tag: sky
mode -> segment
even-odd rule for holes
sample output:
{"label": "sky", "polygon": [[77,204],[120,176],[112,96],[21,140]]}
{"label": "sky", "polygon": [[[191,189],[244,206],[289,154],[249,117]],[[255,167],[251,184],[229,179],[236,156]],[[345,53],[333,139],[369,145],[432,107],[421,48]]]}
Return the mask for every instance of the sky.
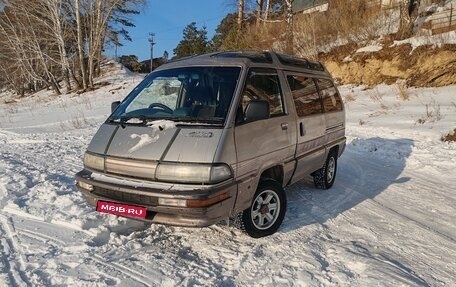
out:
{"label": "sky", "polygon": [[[123,41],[124,46],[118,48],[117,55],[136,55],[140,61],[150,59],[150,54],[149,33],[155,33],[154,58],[162,56],[165,50],[169,53],[171,59],[174,49],[182,38],[183,34],[183,29],[192,22],[196,22],[198,28],[207,27],[208,35],[208,39],[211,39],[217,26],[224,17],[230,12],[235,10],[234,1],[230,0],[195,0],[191,1],[185,0],[148,0],[147,7],[141,11],[141,13],[132,17],[133,22],[137,27],[128,28],[128,30],[133,42]],[[109,47],[106,51],[109,56],[115,56],[115,47]]]}

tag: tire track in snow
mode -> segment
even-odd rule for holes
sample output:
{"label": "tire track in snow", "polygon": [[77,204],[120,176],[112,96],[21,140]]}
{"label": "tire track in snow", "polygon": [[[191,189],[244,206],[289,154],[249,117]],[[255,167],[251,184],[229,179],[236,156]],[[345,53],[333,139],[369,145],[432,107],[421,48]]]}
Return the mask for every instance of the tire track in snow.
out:
{"label": "tire track in snow", "polygon": [[[439,231],[427,225],[426,224],[390,207],[380,201],[373,198],[366,197],[364,201],[377,206],[383,211],[386,211],[404,220],[412,222],[420,228],[424,230],[428,231],[446,240],[456,244],[456,239],[449,235]],[[340,186],[344,187],[344,189],[358,194],[362,196],[366,196],[364,194],[346,185],[341,184]],[[330,211],[321,206],[314,205],[318,208],[327,211],[325,212],[330,212]],[[350,219],[342,213],[339,215],[343,217],[347,220]],[[350,222],[354,225],[359,225],[359,223]]]}
{"label": "tire track in snow", "polygon": [[141,283],[146,286],[161,286],[161,280],[152,280],[155,278],[159,278],[163,276],[158,272],[154,272],[154,270],[147,270],[155,274],[148,274],[147,277],[139,272],[129,268],[129,267],[121,265],[120,263],[110,262],[105,260],[101,255],[95,254],[90,254],[93,255],[89,259],[94,261],[108,268],[111,268],[120,273],[130,278],[139,283]]}
{"label": "tire track in snow", "polygon": [[[6,276],[8,280],[9,285],[18,285],[15,279],[17,275],[13,270],[9,262],[10,249],[10,245],[6,239],[1,237],[0,242],[0,273],[6,274]],[[5,233],[0,222],[0,234],[4,234]]]}
{"label": "tire track in snow", "polygon": [[[89,253],[90,257],[85,258],[88,260],[94,261],[108,268],[110,268],[122,274],[136,282],[140,283],[146,286],[151,286],[151,284],[160,285],[160,282],[152,281],[150,280],[151,278],[145,276],[138,272],[131,270],[127,267],[122,265],[122,264],[110,262],[105,260],[101,255],[95,254],[96,250],[93,250]],[[18,229],[23,234],[32,238],[36,240],[40,240],[44,242],[52,242],[55,246],[60,248],[69,246],[68,244],[62,240],[37,231],[26,230],[22,228]],[[104,273],[105,276],[108,276],[114,279],[120,279],[108,274]],[[52,223],[48,223],[43,221],[43,224],[53,225]],[[61,225],[58,225],[58,228],[66,228]],[[73,232],[78,230],[70,229]],[[160,278],[157,275],[156,278]]]}
{"label": "tire track in snow", "polygon": [[[456,243],[456,239],[452,236],[436,229],[419,220],[407,215],[404,213],[388,205],[388,202],[386,202],[377,196],[387,189],[394,189],[395,180],[388,184],[384,184],[383,189],[372,197],[369,195],[362,192],[363,191],[369,192],[375,182],[371,182],[371,178],[365,179],[366,170],[378,171],[384,169],[384,166],[378,162],[367,161],[362,156],[355,153],[350,153],[350,159],[345,158],[345,165],[351,167],[349,168],[354,170],[349,172],[355,174],[355,176],[350,177],[350,182],[341,181],[336,179],[336,185],[342,187],[345,192],[356,193],[364,199],[360,203],[365,201],[374,204],[394,215],[400,218],[414,223],[422,229],[429,231],[452,243]],[[413,176],[413,180],[419,181],[413,185],[425,186],[429,188],[429,190],[435,190],[435,186],[429,186],[429,177],[425,181],[420,173],[411,173],[410,176]],[[315,201],[319,208],[325,209],[325,207]],[[399,172],[397,176],[402,175],[403,169],[400,174]],[[355,182],[352,181],[356,178]],[[328,209],[326,212],[330,212]]]}
{"label": "tire track in snow", "polygon": [[[363,204],[372,205],[368,210],[373,211],[378,210],[382,217],[391,218],[398,218],[393,222],[411,222],[404,225],[410,228],[410,223],[427,233],[438,237],[446,241],[451,245],[455,246],[456,241],[453,237],[440,231],[413,217],[392,207],[380,197],[377,197],[381,192],[374,195],[362,193],[363,190],[369,192],[369,188],[376,188],[371,185],[376,183],[366,179],[366,171],[371,170],[380,170],[378,165],[368,161],[364,160],[364,158],[351,154],[355,157],[344,163],[352,169],[349,173],[352,174],[349,184],[343,180],[336,181],[336,186],[342,188],[346,194],[357,194],[356,200]],[[413,281],[413,283],[422,286],[431,286],[432,284],[428,282],[413,269],[391,258],[387,255],[379,253],[380,254],[373,253],[363,246],[364,251],[359,253],[367,257],[391,266],[405,275],[406,273],[408,279]],[[364,225],[362,221],[353,221],[351,216],[344,214],[347,209],[343,209],[342,212],[336,212],[337,216],[341,216],[345,221],[351,225],[361,227],[368,230],[374,234],[378,233],[373,230],[371,226]],[[328,209],[324,202],[315,201],[313,198],[309,198],[314,207],[325,210],[326,213],[334,215],[334,211]],[[395,182],[392,182],[384,186],[384,190],[392,190],[396,187],[392,186]],[[423,264],[429,268],[434,267],[422,261],[420,264],[413,264],[421,269]],[[443,282],[438,279],[434,278],[438,282]],[[451,272],[448,268],[445,272]],[[405,258],[410,259],[414,256]],[[412,174],[415,180],[415,174]],[[385,216],[385,213],[391,216]]]}
{"label": "tire track in snow", "polygon": [[[223,269],[221,265],[201,255],[193,250],[192,246],[182,241],[182,237],[172,233],[162,233],[162,226],[157,230],[143,231],[139,231],[138,236],[128,239],[129,236],[121,238],[119,242],[112,244],[108,243],[93,250],[92,254],[96,254],[97,259],[103,260],[103,264],[108,266],[113,265],[128,268],[129,272],[134,272],[134,275],[139,275],[150,281],[151,277],[145,277],[141,274],[150,274],[154,278],[161,278],[160,281],[153,282],[153,285],[157,285],[161,286],[164,282],[174,282],[167,284],[176,285],[201,285],[205,286],[218,285],[217,282],[222,281],[223,273]],[[121,261],[127,261],[128,267]],[[139,249],[134,248],[138,245],[142,245]],[[99,248],[103,250],[98,252]],[[136,261],[140,262],[139,266]],[[201,278],[201,282],[197,283]]]}
{"label": "tire track in snow", "polygon": [[[351,154],[352,158],[347,161],[345,158],[343,168],[347,174],[351,174],[349,186],[345,182],[345,177],[336,181],[336,183],[332,190],[328,191],[312,191],[310,195],[307,199],[311,206],[312,213],[311,216],[315,223],[320,224],[323,228],[323,233],[329,235],[332,229],[326,222],[331,222],[336,218],[343,218],[343,220],[352,226],[361,227],[376,235],[376,232],[370,226],[366,226],[362,221],[353,221],[350,214],[346,212],[362,202],[378,204],[374,198],[360,192],[357,190],[369,190],[369,181],[365,180],[365,171],[371,169],[377,170],[376,166],[370,163],[363,161],[361,157]],[[372,253],[368,257],[392,266],[404,274],[404,279],[411,280],[416,284],[428,286],[430,285],[411,269],[403,265],[396,264],[392,261],[379,258],[384,255]],[[325,260],[329,265],[329,262],[341,272],[345,272],[350,277],[354,276],[351,270],[347,268],[343,262],[334,261],[331,259],[332,255],[328,253],[326,256],[320,256],[326,252],[322,249],[317,254],[320,258],[315,257],[320,261]],[[325,273],[330,281],[337,280],[337,272],[331,272]],[[345,250],[344,244],[330,240],[332,246],[337,246]],[[338,190],[343,190],[343,195],[337,195]],[[386,207],[381,205],[377,205],[383,211]],[[318,240],[327,240],[320,235]],[[381,187],[387,189],[389,184]],[[367,169],[365,164],[371,165]],[[349,197],[346,198],[340,197],[344,195]],[[359,165],[360,161],[362,161],[363,165]],[[333,248],[329,247],[328,252]]]}
{"label": "tire track in snow", "polygon": [[[159,286],[161,282],[157,281],[151,280],[152,278],[145,276],[138,272],[130,269],[128,267],[121,264],[107,261],[100,255],[94,254],[95,250],[89,253],[90,256],[85,259],[95,262],[113,270],[129,278],[138,283],[140,283],[146,286]],[[17,231],[22,234],[31,238],[37,240],[47,243],[51,242],[56,247],[60,248],[68,246],[67,243],[59,239],[40,232],[27,230],[18,227]],[[105,273],[102,274],[110,277],[113,279],[120,279],[113,276]],[[153,276],[156,278],[160,278],[159,274],[153,274],[159,276]],[[63,228],[60,225],[59,228]],[[30,284],[27,285],[30,286]]]}
{"label": "tire track in snow", "polygon": [[371,199],[370,202],[374,203],[379,206],[383,208],[382,209],[386,210],[392,214],[396,215],[396,216],[414,223],[416,225],[422,229],[430,232],[440,237],[441,238],[456,244],[456,239],[449,235],[437,230],[434,228],[418,220],[407,215],[392,208],[387,206],[379,200]]}
{"label": "tire track in snow", "polygon": [[48,242],[53,242],[58,247],[63,247],[67,245],[63,240],[58,239],[54,237],[49,236],[45,234],[29,230],[21,228],[17,228],[20,234],[26,235],[32,239],[39,240],[45,243]]}
{"label": "tire track in snow", "polygon": [[[58,136],[52,137],[51,142],[48,140],[41,140],[41,135],[23,135],[12,138],[14,148],[5,150],[7,156],[2,159],[8,166],[7,174],[13,174],[17,173],[17,167],[21,166],[19,176],[9,177],[10,192],[16,186],[21,188],[25,191],[18,195],[11,195],[6,199],[5,203],[23,199],[28,200],[42,201],[42,198],[35,198],[39,194],[33,188],[37,185],[42,184],[43,180],[49,183],[50,192],[54,192],[58,189],[57,185],[59,181],[55,182],[46,178],[37,178],[36,176],[40,174],[46,175],[58,173],[63,168],[56,163],[61,161],[60,154],[67,158],[74,158],[74,149],[72,144],[62,152],[57,152],[57,145],[58,141],[52,141]],[[100,249],[96,247],[90,251],[90,257],[84,256],[85,260],[90,260],[94,263],[87,265],[92,266],[100,264],[109,276],[116,274],[123,274],[118,278],[112,277],[119,280],[121,277],[130,278],[135,284],[148,286],[153,285],[160,285],[162,280],[167,277],[173,278],[178,275],[180,271],[191,274],[196,271],[202,274],[206,274],[210,277],[217,273],[209,266],[205,266],[204,262],[199,262],[193,263],[177,254],[178,250],[174,256],[164,255],[164,260],[160,260],[160,266],[155,266],[145,269],[140,265],[136,265],[138,270],[144,270],[144,275],[139,271],[132,270],[132,266],[125,266],[121,263],[111,261],[113,258],[105,258],[103,253],[96,254]],[[58,247],[62,247],[62,241],[57,238],[35,231],[21,229],[23,236],[44,242],[49,242]],[[42,217],[47,217],[49,214],[43,214],[38,210],[32,210],[27,210],[34,216]],[[78,166],[71,161],[63,166],[64,170],[73,169]],[[59,209],[59,213],[64,215],[64,218],[72,218],[71,214],[67,214],[65,210]],[[21,214],[12,210],[13,214],[23,221]],[[167,276],[161,273],[162,268],[165,268],[168,272]],[[124,260],[125,253],[121,251],[119,259]],[[31,152],[37,157],[35,161],[30,158]],[[182,262],[177,268],[174,260]],[[24,185],[25,181],[31,179],[31,184]],[[42,233],[50,233],[44,227]],[[25,217],[28,221],[33,219]],[[54,213],[52,208],[50,214]],[[44,218],[42,222],[47,222]],[[33,227],[33,223],[28,225]],[[45,138],[49,135],[43,135]]]}
{"label": "tire track in snow", "polygon": [[[358,190],[364,190],[368,184],[364,183],[362,188],[355,188],[351,185],[349,186],[343,182],[339,184],[344,190],[356,193],[360,195],[366,199],[363,201],[367,201],[377,205],[383,210],[385,210],[391,213],[404,220],[410,221],[414,223],[422,229],[426,230],[443,238],[451,242],[456,244],[456,239],[452,237],[452,236],[437,230],[423,222],[409,216],[404,213],[397,210],[389,206],[384,202],[381,199],[371,198]],[[362,175],[364,169],[358,166],[357,174]],[[352,166],[355,166],[355,163],[359,163],[360,159],[356,159],[358,160],[351,162]],[[419,180],[419,184],[427,184],[423,180]],[[414,179],[420,178],[417,175]],[[363,162],[364,165],[369,163]],[[371,166],[375,166],[372,163]],[[358,177],[362,179],[362,176]]]}
{"label": "tire track in snow", "polygon": [[8,276],[13,286],[32,286],[30,281],[25,272],[27,265],[22,253],[20,246],[17,240],[17,234],[11,221],[11,220],[3,215],[0,215],[0,232],[6,236],[0,241],[0,246],[4,252],[1,253],[1,259],[4,265],[7,270]]}

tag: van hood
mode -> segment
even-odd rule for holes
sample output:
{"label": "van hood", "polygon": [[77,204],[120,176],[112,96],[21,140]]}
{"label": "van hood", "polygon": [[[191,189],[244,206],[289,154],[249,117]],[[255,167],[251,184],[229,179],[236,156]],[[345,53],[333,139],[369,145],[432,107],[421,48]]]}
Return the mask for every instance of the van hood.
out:
{"label": "van hood", "polygon": [[190,126],[176,127],[173,121],[158,121],[146,126],[126,125],[122,126],[117,124],[103,124],[95,135],[88,147],[89,152],[115,157],[141,160],[164,161],[196,163],[212,163],[222,134],[222,129],[205,128]]}

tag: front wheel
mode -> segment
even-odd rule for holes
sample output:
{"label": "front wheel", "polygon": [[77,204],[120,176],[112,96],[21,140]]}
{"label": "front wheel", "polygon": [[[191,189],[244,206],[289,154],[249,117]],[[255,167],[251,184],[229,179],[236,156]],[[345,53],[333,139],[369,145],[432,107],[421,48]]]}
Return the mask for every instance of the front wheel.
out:
{"label": "front wheel", "polygon": [[332,187],[334,183],[336,175],[337,169],[337,153],[335,150],[331,150],[333,151],[330,151],[323,167],[315,172],[313,174],[314,183],[317,188],[324,189],[328,189]]}
{"label": "front wheel", "polygon": [[241,228],[253,238],[258,238],[268,236],[276,232],[283,220],[286,210],[287,203],[285,194],[283,188],[278,182],[271,180],[267,180],[259,183],[257,190],[252,201],[252,205],[241,213]]}

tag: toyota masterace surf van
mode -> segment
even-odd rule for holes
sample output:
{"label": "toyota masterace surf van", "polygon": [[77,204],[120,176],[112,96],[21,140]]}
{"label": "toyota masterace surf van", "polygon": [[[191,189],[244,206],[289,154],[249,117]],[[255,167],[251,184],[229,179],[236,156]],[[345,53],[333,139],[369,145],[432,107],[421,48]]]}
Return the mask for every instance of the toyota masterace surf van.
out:
{"label": "toyota masterace surf van", "polygon": [[208,226],[228,218],[236,218],[241,228],[253,237],[262,237],[274,233],[282,223],[287,208],[284,187],[312,174],[316,187],[324,189],[330,188],[335,180],[338,158],[345,149],[345,112],[341,98],[331,76],[321,63],[270,52],[220,52],[186,58],[167,63],[150,74],[121,102],[111,103],[112,113],[92,139],[84,156],[84,169],[76,175],[77,187],[97,211],[169,225],[200,227]]}

